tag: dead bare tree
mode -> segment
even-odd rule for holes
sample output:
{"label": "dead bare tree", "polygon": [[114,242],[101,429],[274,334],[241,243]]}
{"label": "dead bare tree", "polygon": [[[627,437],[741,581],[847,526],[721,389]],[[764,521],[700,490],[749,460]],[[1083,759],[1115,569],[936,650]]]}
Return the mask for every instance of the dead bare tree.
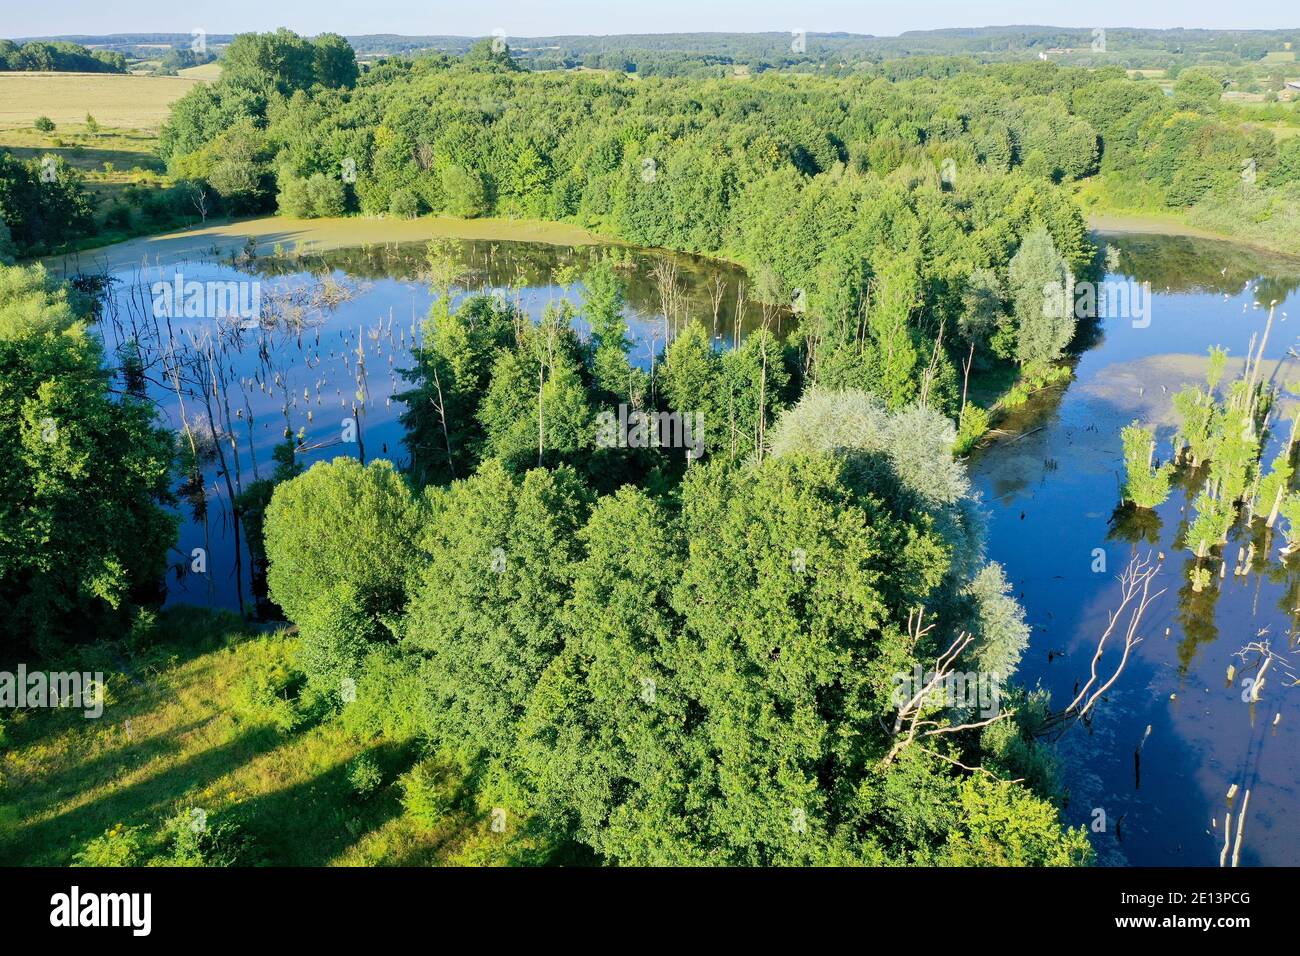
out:
{"label": "dead bare tree", "polygon": [[190,182],[188,185],[191,201],[201,216],[201,223],[205,224],[210,211],[209,197],[205,185],[200,182]]}
{"label": "dead bare tree", "polygon": [[450,438],[447,417],[447,407],[441,384],[436,360],[430,363],[437,396],[436,403],[431,397],[430,402],[438,414],[443,434],[447,456],[449,472],[452,479],[456,477],[453,453]]}
{"label": "dead bare tree", "polygon": [[1272,650],[1270,640],[1264,639],[1249,642],[1233,655],[1242,661],[1242,674],[1252,667],[1255,671],[1250,696],[1251,702],[1258,702],[1265,682],[1265,674],[1274,666],[1281,673],[1284,687],[1300,686],[1300,677],[1295,673],[1295,661]]}
{"label": "dead bare tree", "polygon": [[739,347],[740,331],[746,304],[746,287],[743,279],[738,279],[736,289],[735,308],[733,318],[733,330],[732,347]]}
{"label": "dead bare tree", "polygon": [[[1014,710],[1006,710],[986,719],[958,724],[944,724],[936,720],[925,718],[928,703],[933,714],[933,698],[937,689],[945,686],[955,669],[956,662],[975,639],[969,632],[962,632],[937,659],[930,677],[912,696],[900,706],[893,728],[894,744],[880,763],[881,767],[888,766],[906,749],[921,740],[982,728],[1014,714]],[[924,624],[924,608],[909,612],[908,629],[912,647],[916,648],[933,629],[935,624]],[[967,766],[954,759],[938,752],[926,750],[930,754],[967,770],[990,773],[982,768]]]}
{"label": "dead bare tree", "polygon": [[681,289],[676,262],[669,258],[665,257],[658,260],[650,273],[657,286],[661,303],[661,309],[664,315],[665,349],[671,340],[675,324],[674,318],[680,297]]}
{"label": "dead bare tree", "polygon": [[946,320],[941,319],[932,352],[932,357],[926,370],[923,374],[918,403],[923,407],[928,406],[931,388],[938,375],[941,352]]}
{"label": "dead bare tree", "polygon": [[[1146,558],[1134,556],[1119,577],[1122,598],[1116,609],[1108,613],[1109,622],[1099,639],[1091,662],[1089,678],[1067,707],[1049,714],[1036,731],[1036,736],[1051,736],[1056,740],[1076,721],[1088,721],[1097,702],[1110,690],[1122,673],[1134,647],[1143,640],[1138,634],[1144,616],[1150,606],[1165,590],[1152,591],[1152,583],[1162,565],[1148,554]],[[1103,679],[1100,672],[1100,662],[1111,640],[1115,636],[1127,612],[1127,622],[1123,627],[1123,646],[1120,657],[1109,676]]]}
{"label": "dead bare tree", "polygon": [[709,279],[707,283],[707,289],[712,308],[713,324],[713,329],[716,334],[722,301],[726,290],[726,279],[720,272],[715,272]]}

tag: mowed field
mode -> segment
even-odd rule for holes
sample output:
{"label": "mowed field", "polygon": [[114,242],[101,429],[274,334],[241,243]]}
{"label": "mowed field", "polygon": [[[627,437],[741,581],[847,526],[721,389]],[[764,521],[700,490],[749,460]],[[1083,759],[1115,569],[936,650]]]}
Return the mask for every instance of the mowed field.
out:
{"label": "mowed field", "polygon": [[[165,186],[164,164],[157,154],[158,134],[173,102],[196,86],[219,77],[220,64],[210,64],[187,76],[164,77],[85,73],[0,73],[0,147],[22,161],[37,161],[45,155],[57,155],[83,174],[85,186],[99,201],[100,210],[108,209],[128,186],[151,188]],[[33,129],[36,117],[45,115],[55,123],[55,130],[46,134]],[[86,123],[87,114],[93,116],[99,128],[92,132]]]}
{"label": "mowed field", "polygon": [[220,78],[222,71],[222,65],[220,61],[215,61],[210,63],[184,69],[177,71],[180,77],[199,80],[206,82],[215,82]]}
{"label": "mowed field", "polygon": [[170,104],[207,78],[200,76],[157,77],[109,74],[57,73],[0,73],[0,128],[30,128],[36,117],[45,115],[58,125],[83,123],[87,113],[91,113],[102,127],[156,132],[166,118]]}

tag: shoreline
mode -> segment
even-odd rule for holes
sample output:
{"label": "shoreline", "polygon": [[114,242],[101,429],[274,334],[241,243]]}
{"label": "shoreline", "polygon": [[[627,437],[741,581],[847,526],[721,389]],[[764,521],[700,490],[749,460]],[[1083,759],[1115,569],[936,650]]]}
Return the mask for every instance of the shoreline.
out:
{"label": "shoreline", "polygon": [[1154,213],[1132,213],[1107,211],[1086,213],[1087,230],[1091,233],[1101,235],[1150,235],[1177,236],[1221,242],[1300,261],[1300,255],[1294,251],[1195,226],[1176,216]]}
{"label": "shoreline", "polygon": [[[462,219],[448,216],[426,216],[411,220],[356,216],[310,219],[269,216],[215,221],[203,226],[139,237],[116,243],[38,259],[54,276],[63,277],[79,272],[117,271],[135,266],[158,266],[218,250],[222,256],[240,250],[247,238],[255,238],[261,248],[279,243],[294,253],[311,253],[364,246],[424,241],[441,238],[475,240],[535,242],[571,246],[632,244],[567,222],[495,218]],[[1089,234],[1179,236],[1221,242],[1292,259],[1300,259],[1295,253],[1194,226],[1176,217],[1145,213],[1097,212],[1086,215]],[[700,257],[744,267],[720,252]]]}
{"label": "shoreline", "polygon": [[258,240],[259,251],[267,252],[273,244],[283,244],[288,251],[303,254],[372,245],[425,241],[437,238],[535,242],[571,246],[627,244],[571,224],[546,221],[491,218],[465,219],[443,216],[427,216],[409,220],[362,216],[310,219],[296,219],[274,215],[214,222],[195,228],[148,236],[31,261],[43,263],[52,274],[62,277],[79,272],[112,272],[136,266],[153,267],[210,253],[215,246],[222,255],[240,250],[249,237]]}

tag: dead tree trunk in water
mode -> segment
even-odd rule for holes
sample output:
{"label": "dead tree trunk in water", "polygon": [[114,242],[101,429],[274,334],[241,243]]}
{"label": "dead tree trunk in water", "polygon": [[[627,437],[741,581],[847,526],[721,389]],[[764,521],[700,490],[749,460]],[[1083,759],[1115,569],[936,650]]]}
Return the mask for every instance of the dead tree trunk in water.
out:
{"label": "dead tree trunk in water", "polygon": [[206,362],[205,378],[210,380],[201,390],[207,415],[210,435],[218,455],[221,471],[230,501],[234,544],[234,558],[237,601],[241,617],[245,615],[244,597],[242,587],[242,552],[241,533],[237,502],[237,494],[220,436],[217,434],[212,399],[217,387],[213,366],[211,361],[212,347],[209,339],[206,355],[201,353],[200,360]]}
{"label": "dead tree trunk in water", "polygon": [[[1048,715],[1035,734],[1039,736],[1054,734],[1059,738],[1072,723],[1079,720],[1087,721],[1096,704],[1118,679],[1126,665],[1132,650],[1142,639],[1137,633],[1143,618],[1151,603],[1163,593],[1164,589],[1151,593],[1151,583],[1161,566],[1158,562],[1153,564],[1149,555],[1145,559],[1134,557],[1119,577],[1121,585],[1121,601],[1117,608],[1109,614],[1109,622],[1098,641],[1096,651],[1091,661],[1089,678],[1067,707]],[[1102,680],[1098,672],[1098,666],[1108,643],[1126,610],[1130,614],[1124,630],[1124,644],[1120,660],[1109,677]]]}

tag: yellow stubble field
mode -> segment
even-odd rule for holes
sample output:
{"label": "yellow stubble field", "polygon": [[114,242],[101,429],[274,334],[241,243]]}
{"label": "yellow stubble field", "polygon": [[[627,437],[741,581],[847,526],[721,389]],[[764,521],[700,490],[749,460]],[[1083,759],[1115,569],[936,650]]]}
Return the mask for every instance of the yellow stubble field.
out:
{"label": "yellow stubble field", "polygon": [[88,112],[105,128],[157,131],[167,116],[169,105],[205,79],[194,76],[162,77],[84,73],[0,73],[0,128],[30,128],[37,116],[46,115],[58,126],[83,123]]}

